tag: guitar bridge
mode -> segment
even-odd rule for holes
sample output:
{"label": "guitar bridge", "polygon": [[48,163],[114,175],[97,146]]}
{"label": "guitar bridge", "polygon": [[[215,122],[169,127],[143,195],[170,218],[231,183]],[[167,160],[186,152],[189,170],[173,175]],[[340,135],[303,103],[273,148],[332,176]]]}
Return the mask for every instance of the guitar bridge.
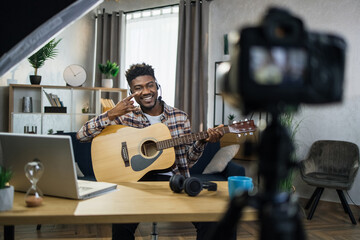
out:
{"label": "guitar bridge", "polygon": [[125,166],[125,167],[129,167],[130,165],[129,160],[129,156],[126,142],[122,142],[121,151],[122,158],[124,162]]}

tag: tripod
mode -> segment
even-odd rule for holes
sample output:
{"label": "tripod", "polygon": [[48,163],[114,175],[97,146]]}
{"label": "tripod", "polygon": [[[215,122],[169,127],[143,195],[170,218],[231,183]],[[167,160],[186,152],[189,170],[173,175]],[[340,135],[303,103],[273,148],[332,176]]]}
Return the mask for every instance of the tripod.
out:
{"label": "tripod", "polygon": [[272,121],[269,127],[264,130],[259,147],[259,174],[264,180],[264,190],[253,196],[249,196],[248,192],[244,192],[235,196],[231,201],[228,209],[213,235],[212,240],[222,239],[223,240],[230,239],[231,234],[236,230],[238,220],[241,218],[243,208],[246,206],[251,206],[258,209],[261,225],[260,240],[292,240],[296,239],[301,240],[305,239],[305,235],[299,213],[299,207],[294,196],[288,193],[278,191],[279,182],[287,176],[289,170],[292,166],[290,159],[291,154],[293,150],[293,146],[287,130],[280,124],[279,117],[279,111],[272,112]]}

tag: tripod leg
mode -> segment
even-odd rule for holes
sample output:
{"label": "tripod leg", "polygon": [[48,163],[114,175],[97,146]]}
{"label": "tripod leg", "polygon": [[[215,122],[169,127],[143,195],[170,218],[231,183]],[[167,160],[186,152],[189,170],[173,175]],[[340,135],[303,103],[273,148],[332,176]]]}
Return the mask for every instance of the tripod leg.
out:
{"label": "tripod leg", "polygon": [[307,218],[309,220],[311,220],[315,211],[319,201],[324,190],[324,188],[320,188],[318,193],[311,208]]}
{"label": "tripod leg", "polygon": [[336,190],[343,206],[343,209],[344,207],[346,214],[347,212],[349,216],[352,223],[353,224],[357,224],[355,220],[351,210],[347,202],[342,190],[338,190],[338,189]]}
{"label": "tripod leg", "polygon": [[309,208],[313,202],[313,201],[315,197],[318,193],[320,189],[318,186],[313,193],[311,197],[308,201],[305,207],[305,209],[309,209]]}
{"label": "tripod leg", "polygon": [[302,218],[299,213],[299,209],[298,212],[298,214],[296,216],[296,233],[295,235],[297,240],[306,240],[306,236],[304,228],[302,222]]}
{"label": "tripod leg", "polygon": [[15,238],[15,226],[13,225],[4,225],[4,240],[14,240]]}
{"label": "tripod leg", "polygon": [[231,199],[229,207],[223,217],[217,225],[217,227],[214,231],[212,235],[211,240],[227,240],[232,238],[233,234],[233,233],[236,229],[238,221],[241,217],[243,208],[248,204],[249,198],[250,198],[251,201],[254,197],[249,197],[247,191],[243,193],[243,194],[239,196],[239,195],[236,196]]}
{"label": "tripod leg", "polygon": [[153,222],[152,225],[152,227],[151,240],[158,240],[158,235],[157,226],[157,222]]}

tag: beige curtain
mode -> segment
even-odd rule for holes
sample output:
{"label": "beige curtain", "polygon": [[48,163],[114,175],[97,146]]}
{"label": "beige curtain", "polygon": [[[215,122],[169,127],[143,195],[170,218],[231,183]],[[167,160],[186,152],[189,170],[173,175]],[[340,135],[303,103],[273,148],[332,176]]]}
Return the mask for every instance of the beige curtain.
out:
{"label": "beige curtain", "polygon": [[[100,63],[104,64],[108,60],[115,62],[120,66],[121,60],[121,55],[122,31],[124,22],[123,19],[123,12],[114,12],[111,14],[104,12],[102,14],[98,14],[97,19],[97,33],[96,56],[95,84],[96,88],[101,86],[101,80],[103,77],[100,72],[98,68],[98,64]],[[114,79],[114,87],[116,88],[120,87],[120,78],[121,72]]]}
{"label": "beige curtain", "polygon": [[207,129],[207,96],[208,74],[208,31],[209,1],[192,0],[180,0],[179,9],[179,35],[178,42],[177,65],[176,74],[175,107],[183,110],[189,114],[193,132],[203,131]]}

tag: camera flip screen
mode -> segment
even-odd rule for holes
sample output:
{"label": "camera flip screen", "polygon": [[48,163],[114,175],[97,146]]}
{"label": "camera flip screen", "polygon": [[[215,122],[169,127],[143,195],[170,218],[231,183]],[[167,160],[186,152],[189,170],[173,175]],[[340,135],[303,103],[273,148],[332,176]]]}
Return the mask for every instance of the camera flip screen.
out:
{"label": "camera flip screen", "polygon": [[307,69],[308,57],[307,53],[305,49],[293,47],[289,48],[278,46],[267,48],[263,46],[251,46],[249,50],[249,59],[250,77],[257,85],[281,85],[302,86],[305,78],[306,78],[305,73]]}

